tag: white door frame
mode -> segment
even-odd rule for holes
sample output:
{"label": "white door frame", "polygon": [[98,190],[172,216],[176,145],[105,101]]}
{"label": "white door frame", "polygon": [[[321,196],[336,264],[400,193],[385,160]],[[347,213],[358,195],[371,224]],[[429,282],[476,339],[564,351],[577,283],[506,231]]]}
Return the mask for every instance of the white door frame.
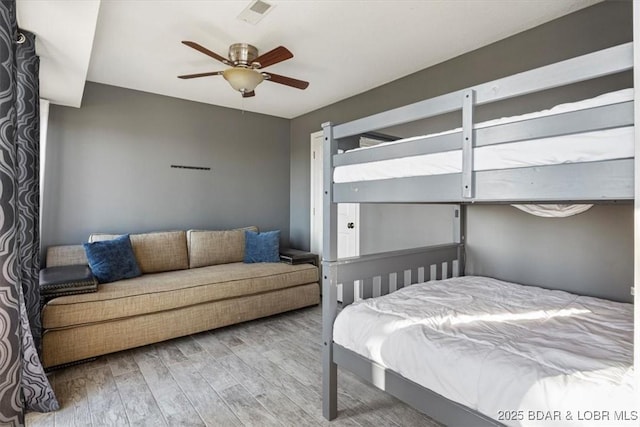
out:
{"label": "white door frame", "polygon": [[[318,254],[321,258],[322,252],[322,242],[323,196],[323,132],[320,131],[310,134],[310,252]],[[360,254],[359,221],[360,217],[359,208],[360,204],[354,204],[354,210],[353,217],[356,224],[354,245],[355,253],[347,255],[350,256],[356,256]],[[345,204],[339,204],[338,209],[342,206],[345,207]]]}
{"label": "white door frame", "polygon": [[319,131],[311,134],[310,139],[310,251],[318,255],[321,260],[322,250],[322,223],[323,217],[322,194],[323,183],[322,179],[323,175],[322,166],[323,132]]}

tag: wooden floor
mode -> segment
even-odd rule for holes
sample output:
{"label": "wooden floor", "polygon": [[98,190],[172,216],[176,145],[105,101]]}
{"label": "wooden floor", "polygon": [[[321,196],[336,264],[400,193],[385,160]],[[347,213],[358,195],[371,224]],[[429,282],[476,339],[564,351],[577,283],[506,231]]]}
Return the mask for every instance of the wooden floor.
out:
{"label": "wooden floor", "polygon": [[339,416],[329,424],[321,415],[321,309],[317,306],[280,315],[101,357],[95,361],[53,372],[49,377],[62,408],[58,412],[45,414],[29,413],[25,419],[28,426],[228,426],[311,426],[315,425],[352,426],[438,426],[435,422],[415,410],[344,371],[339,371]]}

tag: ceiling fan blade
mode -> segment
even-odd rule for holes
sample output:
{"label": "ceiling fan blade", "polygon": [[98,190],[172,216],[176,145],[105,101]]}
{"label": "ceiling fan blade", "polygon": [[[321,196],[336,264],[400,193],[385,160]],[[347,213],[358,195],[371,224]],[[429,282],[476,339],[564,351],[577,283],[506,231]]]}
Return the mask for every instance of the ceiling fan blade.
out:
{"label": "ceiling fan blade", "polygon": [[272,50],[261,55],[254,59],[252,63],[260,63],[260,68],[264,68],[275,64],[292,58],[293,54],[286,48],[282,46],[279,46]]}
{"label": "ceiling fan blade", "polygon": [[249,91],[251,92],[246,92],[242,93],[242,97],[244,98],[251,97],[255,96],[255,91]]}
{"label": "ceiling fan blade", "polygon": [[190,41],[182,41],[182,43],[198,51],[219,61],[227,65],[231,65],[228,59],[204,47],[197,43]]}
{"label": "ceiling fan blade", "polygon": [[193,74],[183,75],[178,76],[178,78],[185,79],[197,78],[202,77],[218,75],[222,75],[224,71],[217,71],[213,72],[210,72]]}
{"label": "ceiling fan blade", "polygon": [[276,74],[270,73],[264,73],[267,80],[277,83],[300,89],[305,89],[309,86],[308,82],[288,77]]}

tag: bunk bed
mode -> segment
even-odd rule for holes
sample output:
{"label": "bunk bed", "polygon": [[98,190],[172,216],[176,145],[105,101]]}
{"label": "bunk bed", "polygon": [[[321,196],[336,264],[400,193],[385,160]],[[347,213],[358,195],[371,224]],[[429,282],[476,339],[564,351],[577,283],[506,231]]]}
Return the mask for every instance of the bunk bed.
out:
{"label": "bunk bed", "polygon": [[[607,203],[634,200],[635,138],[633,89],[626,90],[532,114],[482,123],[474,123],[474,107],[633,69],[633,43],[627,43],[339,125],[324,123],[323,308],[323,415],[330,420],[337,416],[337,366],[350,371],[449,426],[520,425],[530,417],[518,404],[544,412],[545,403],[569,394],[568,383],[602,394],[605,389],[619,410],[635,403],[633,367],[633,338],[634,306],[484,278],[465,276],[465,209],[470,203]],[[337,203],[455,203],[455,241],[451,244],[337,259]],[[462,128],[438,134],[414,137],[338,154],[338,141],[459,110],[462,114]],[[526,329],[554,331],[565,340],[577,334],[585,345],[616,349],[605,354],[586,350],[584,359],[573,363],[582,368],[566,367],[570,374],[549,379],[548,366],[566,359],[545,353],[535,354],[536,344],[553,337],[526,336]],[[596,385],[585,371],[610,371],[611,377]],[[474,395],[469,395],[463,384],[441,376],[440,371],[474,384]],[[504,372],[502,377],[488,373],[481,380],[478,367]],[[495,307],[511,316],[496,321]],[[564,411],[556,420],[558,426],[567,423]],[[595,401],[580,395],[582,407]],[[515,354],[522,367],[507,360]],[[491,345],[491,351],[481,348],[484,342]],[[342,286],[342,297],[338,302],[338,286]],[[508,342],[508,350],[495,351]],[[543,318],[546,327],[535,327]],[[492,367],[478,360],[492,360]]]}

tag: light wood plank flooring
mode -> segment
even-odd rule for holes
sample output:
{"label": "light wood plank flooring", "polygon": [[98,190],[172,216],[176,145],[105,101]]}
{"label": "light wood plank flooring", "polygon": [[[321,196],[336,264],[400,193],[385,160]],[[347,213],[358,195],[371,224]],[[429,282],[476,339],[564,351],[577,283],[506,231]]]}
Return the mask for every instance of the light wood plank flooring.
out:
{"label": "light wood plank flooring", "polygon": [[339,372],[339,417],[330,423],[321,416],[321,308],[317,306],[101,357],[94,361],[50,373],[50,379],[62,407],[58,412],[45,414],[29,413],[26,418],[28,426],[249,426],[312,426],[316,425],[349,426],[438,426],[435,422],[403,403],[344,371]]}

